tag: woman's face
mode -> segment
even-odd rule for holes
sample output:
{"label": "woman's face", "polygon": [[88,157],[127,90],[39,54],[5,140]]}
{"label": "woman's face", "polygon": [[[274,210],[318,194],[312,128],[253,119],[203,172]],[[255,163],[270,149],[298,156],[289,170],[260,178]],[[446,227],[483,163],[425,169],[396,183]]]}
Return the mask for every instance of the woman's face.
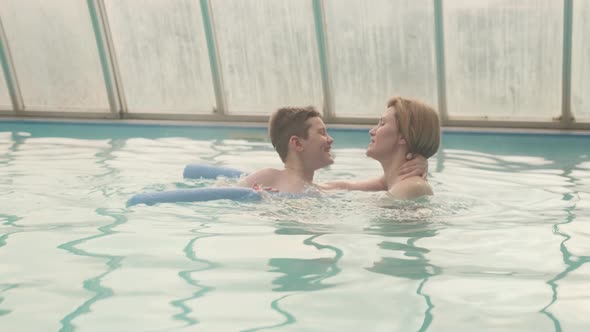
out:
{"label": "woman's face", "polygon": [[382,160],[391,156],[396,149],[402,137],[398,129],[398,125],[394,115],[395,111],[393,107],[389,107],[380,119],[378,124],[369,131],[371,141],[367,149],[366,154],[367,156],[377,160]]}

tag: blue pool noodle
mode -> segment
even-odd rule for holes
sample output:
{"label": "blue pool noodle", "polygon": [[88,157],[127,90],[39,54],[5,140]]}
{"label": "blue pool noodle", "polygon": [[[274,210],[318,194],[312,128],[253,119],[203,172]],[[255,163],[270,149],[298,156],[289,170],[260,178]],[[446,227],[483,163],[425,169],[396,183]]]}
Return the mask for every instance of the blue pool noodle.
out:
{"label": "blue pool noodle", "polygon": [[232,168],[228,167],[207,165],[199,164],[190,164],[185,167],[183,174],[183,178],[196,179],[215,179],[222,176],[229,178],[239,178],[245,172]]}
{"label": "blue pool noodle", "polygon": [[[137,194],[127,201],[127,207],[139,204],[153,205],[159,203],[192,202],[208,201],[215,200],[226,199],[238,201],[257,201],[262,199],[260,193],[250,188],[240,187],[213,187],[209,188],[184,189]],[[234,168],[199,164],[190,164],[185,167],[183,174],[183,178],[198,179],[215,179],[221,176],[232,178],[236,178],[241,176],[243,172]]]}
{"label": "blue pool noodle", "polygon": [[133,206],[139,204],[153,205],[159,203],[194,202],[208,201],[215,200],[226,199],[238,201],[258,201],[262,199],[261,194],[254,189],[243,187],[213,187],[209,188],[182,189],[176,190],[137,194],[127,201],[127,207]]}

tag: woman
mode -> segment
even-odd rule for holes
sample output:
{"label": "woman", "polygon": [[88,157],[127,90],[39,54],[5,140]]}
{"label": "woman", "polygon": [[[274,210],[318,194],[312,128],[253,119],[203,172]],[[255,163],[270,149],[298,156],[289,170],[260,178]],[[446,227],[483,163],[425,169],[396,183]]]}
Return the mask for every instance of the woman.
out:
{"label": "woman", "polygon": [[418,101],[396,97],[388,101],[387,109],[380,119],[378,124],[369,131],[371,141],[366,151],[366,155],[378,161],[382,166],[384,173],[380,178],[357,182],[332,182],[325,185],[324,189],[340,189],[373,191],[386,190],[393,197],[399,199],[412,199],[427,195],[433,195],[432,188],[424,178],[418,175],[400,176],[400,166],[405,163],[407,154],[420,155],[427,159],[436,153],[440,144],[440,125],[438,115],[434,109]]}

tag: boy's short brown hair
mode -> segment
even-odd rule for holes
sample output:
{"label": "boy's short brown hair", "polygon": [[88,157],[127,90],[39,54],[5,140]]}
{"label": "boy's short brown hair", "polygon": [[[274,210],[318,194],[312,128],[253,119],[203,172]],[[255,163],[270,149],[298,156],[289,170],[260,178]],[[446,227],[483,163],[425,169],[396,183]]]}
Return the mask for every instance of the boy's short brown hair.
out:
{"label": "boy's short brown hair", "polygon": [[305,139],[308,137],[308,130],[311,126],[307,122],[308,119],[316,117],[321,117],[320,113],[312,106],[306,107],[288,107],[280,108],[271,115],[269,122],[269,135],[273,146],[278,153],[282,161],[285,162],[287,157],[289,140],[293,136],[301,137]]}

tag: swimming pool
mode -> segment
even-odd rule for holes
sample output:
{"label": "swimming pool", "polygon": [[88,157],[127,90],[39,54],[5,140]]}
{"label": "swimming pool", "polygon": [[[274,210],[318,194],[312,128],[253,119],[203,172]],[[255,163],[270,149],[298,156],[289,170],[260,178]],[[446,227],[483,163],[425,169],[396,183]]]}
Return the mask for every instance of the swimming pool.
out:
{"label": "swimming pool", "polygon": [[[430,160],[430,179],[437,196],[417,203],[383,206],[375,193],[340,193],[319,198],[241,203],[228,201],[125,207],[125,200],[139,192],[220,184],[224,181],[182,180],[182,170],[187,163],[205,163],[231,166],[247,171],[281,164],[265,137],[264,129],[255,128],[61,123],[0,121],[0,331],[180,331],[184,330],[229,331],[289,330],[294,331],[585,331],[590,324],[590,136],[445,132],[441,151]],[[316,175],[318,181],[378,175],[379,164],[363,156],[368,137],[365,130],[332,130],[336,163]]]}

